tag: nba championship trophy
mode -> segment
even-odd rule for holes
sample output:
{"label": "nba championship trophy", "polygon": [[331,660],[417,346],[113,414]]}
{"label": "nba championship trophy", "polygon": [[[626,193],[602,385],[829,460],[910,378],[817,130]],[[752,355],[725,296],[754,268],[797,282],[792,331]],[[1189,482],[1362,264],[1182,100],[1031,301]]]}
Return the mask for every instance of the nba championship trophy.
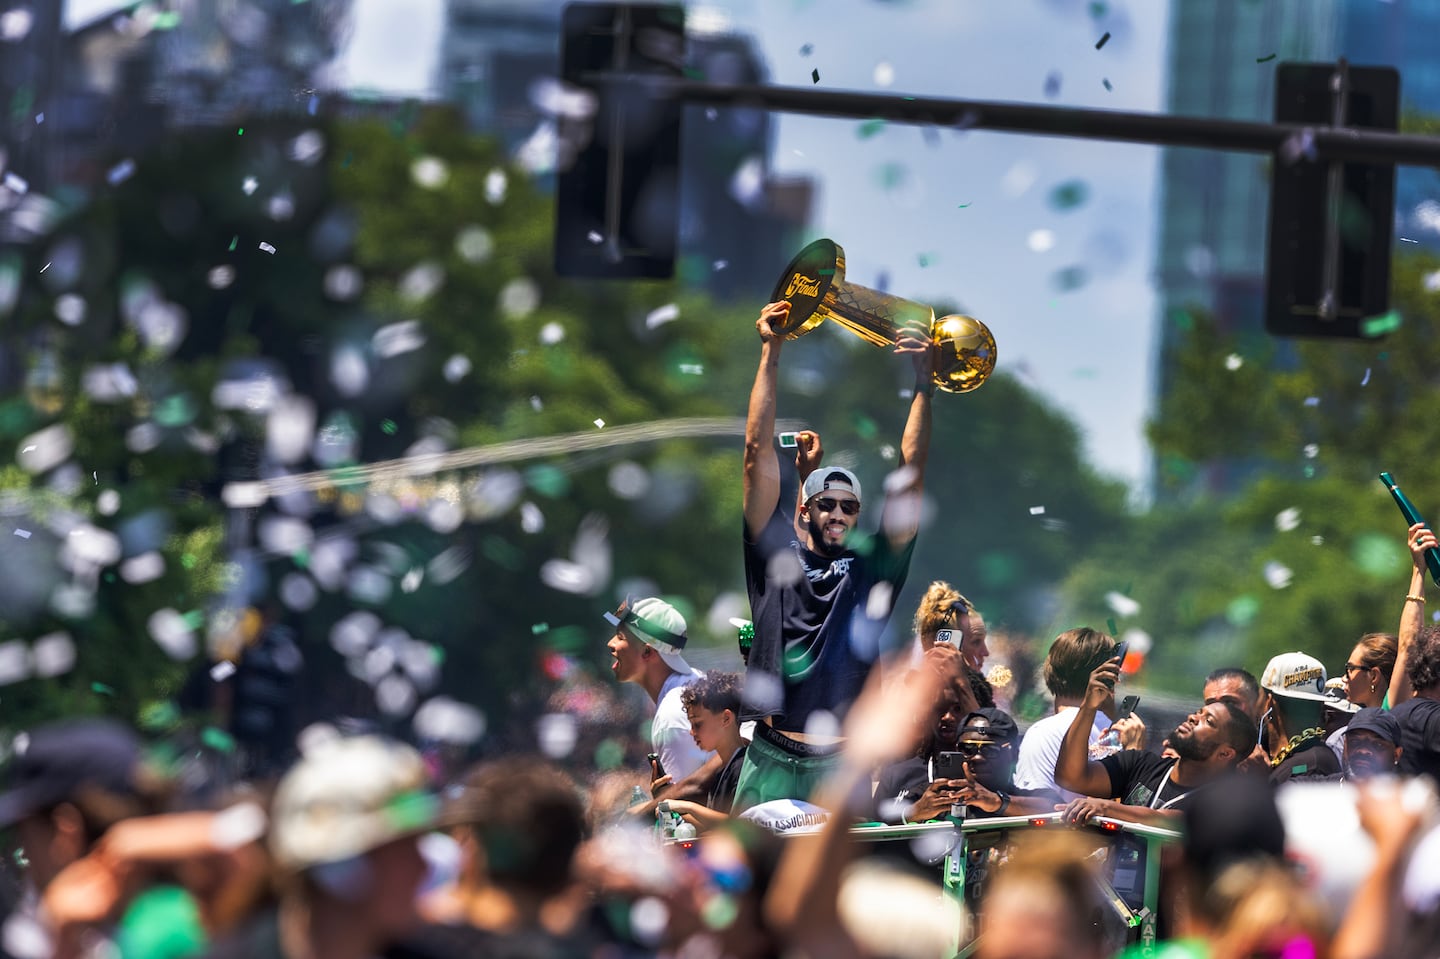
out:
{"label": "nba championship trophy", "polygon": [[775,331],[791,340],[806,334],[829,319],[876,346],[892,346],[907,327],[926,329],[941,352],[933,379],[937,389],[961,394],[979,388],[992,373],[996,360],[996,340],[985,325],[972,317],[955,314],[936,319],[931,307],[845,281],[845,251],[831,239],[820,239],[806,246],[786,267],[771,297],[771,301],[788,300],[791,304],[787,322]]}

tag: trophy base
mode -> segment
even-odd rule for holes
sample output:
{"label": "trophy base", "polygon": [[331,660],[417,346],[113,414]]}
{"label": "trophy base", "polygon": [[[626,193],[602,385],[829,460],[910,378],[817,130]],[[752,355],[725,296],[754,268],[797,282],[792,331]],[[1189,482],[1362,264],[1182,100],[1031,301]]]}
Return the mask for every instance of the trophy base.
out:
{"label": "trophy base", "polygon": [[829,239],[821,239],[808,244],[790,263],[780,277],[770,297],[772,302],[788,300],[792,307],[785,324],[773,328],[788,339],[795,339],[809,332],[824,322],[828,315],[827,302],[833,289],[843,285],[845,273],[844,252],[840,245]]}

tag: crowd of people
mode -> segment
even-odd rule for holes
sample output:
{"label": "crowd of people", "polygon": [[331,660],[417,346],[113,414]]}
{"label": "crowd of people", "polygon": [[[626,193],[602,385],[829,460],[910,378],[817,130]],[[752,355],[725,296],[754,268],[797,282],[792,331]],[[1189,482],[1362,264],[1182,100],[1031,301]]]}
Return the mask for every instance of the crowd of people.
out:
{"label": "crowd of people", "polygon": [[[757,321],[762,353],[749,403],[744,454],[743,560],[753,620],[741,631],[744,673],[695,670],[685,658],[689,624],[665,597],[631,597],[603,615],[614,679],[641,687],[652,706],[649,765],[628,779],[581,781],[540,754],[510,754],[443,777],[412,746],[383,736],[311,729],[284,774],[268,781],[186,784],[152,769],[138,734],[116,721],[85,719],[39,727],[16,739],[0,799],[0,829],[11,838],[6,873],[21,879],[0,928],[0,956],[21,959],[206,956],[359,959],[366,957],[950,957],[965,949],[983,959],[1087,957],[1421,957],[1440,953],[1440,808],[1440,626],[1424,621],[1426,553],[1440,544],[1422,524],[1408,531],[1414,569],[1397,632],[1361,636],[1337,677],[1303,650],[1273,656],[1258,678],[1239,664],[1218,663],[1196,691],[1197,707],[1172,729],[1152,730],[1129,701],[1118,702],[1124,646],[1096,628],[1067,629],[1051,641],[1041,671],[1054,710],[1023,729],[986,680],[987,624],[976,604],[945,581],[932,582],[914,614],[914,645],[882,657],[879,643],[906,580],[921,520],[935,350],[923,331],[902,334],[896,346],[916,375],[896,468],[886,479],[874,531],[859,528],[870,509],[856,472],[826,464],[817,432],[795,437],[795,507],[782,502],[783,472],[775,446],[776,395],[788,302],[767,304]],[[1145,937],[1116,916],[1118,874],[1107,836],[1134,827],[1166,841],[1164,868]],[[1317,830],[1361,849],[1338,875],[1305,844]],[[967,856],[964,824],[986,820],[1009,831],[985,859]],[[973,868],[958,884],[943,881],[941,860]]]}

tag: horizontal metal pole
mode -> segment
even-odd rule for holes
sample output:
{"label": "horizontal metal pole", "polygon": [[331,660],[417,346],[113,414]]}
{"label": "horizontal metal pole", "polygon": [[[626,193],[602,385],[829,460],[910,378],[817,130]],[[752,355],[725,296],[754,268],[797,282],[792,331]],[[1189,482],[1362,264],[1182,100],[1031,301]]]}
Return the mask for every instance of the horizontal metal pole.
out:
{"label": "horizontal metal pole", "polygon": [[636,74],[597,74],[601,82],[642,85],[654,95],[706,106],[758,108],[772,111],[858,119],[873,119],[946,127],[1249,152],[1275,153],[1290,140],[1297,147],[1309,142],[1303,154],[1311,159],[1440,167],[1440,137],[1407,135],[1357,128],[1334,128],[1324,125],[1281,124],[1004,102],[946,99],[766,85],[730,85]]}

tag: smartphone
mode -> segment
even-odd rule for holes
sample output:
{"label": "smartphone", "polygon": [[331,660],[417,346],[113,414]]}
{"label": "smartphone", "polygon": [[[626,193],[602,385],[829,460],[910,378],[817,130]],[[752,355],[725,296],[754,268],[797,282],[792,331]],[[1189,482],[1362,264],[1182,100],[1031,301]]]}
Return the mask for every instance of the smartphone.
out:
{"label": "smartphone", "polygon": [[936,644],[942,644],[951,646],[958,649],[961,644],[961,636],[959,631],[946,628],[942,628],[937,631],[935,641]]}
{"label": "smartphone", "polygon": [[778,437],[779,445],[783,448],[795,448],[798,444],[798,432],[781,432]]}
{"label": "smartphone", "polygon": [[1116,644],[1115,651],[1111,658],[1114,661],[1123,664],[1128,650],[1128,641],[1122,641]]}
{"label": "smartphone", "polygon": [[943,751],[937,756],[934,768],[934,779],[944,779],[953,780],[965,778],[963,765],[965,761],[963,753],[952,751]]}
{"label": "smartphone", "polygon": [[1121,720],[1129,718],[1140,701],[1139,695],[1128,695],[1121,701],[1117,716],[1117,720]]}
{"label": "smartphone", "polygon": [[647,760],[651,763],[655,779],[661,778],[665,773],[663,766],[660,761],[658,753],[648,753]]}

